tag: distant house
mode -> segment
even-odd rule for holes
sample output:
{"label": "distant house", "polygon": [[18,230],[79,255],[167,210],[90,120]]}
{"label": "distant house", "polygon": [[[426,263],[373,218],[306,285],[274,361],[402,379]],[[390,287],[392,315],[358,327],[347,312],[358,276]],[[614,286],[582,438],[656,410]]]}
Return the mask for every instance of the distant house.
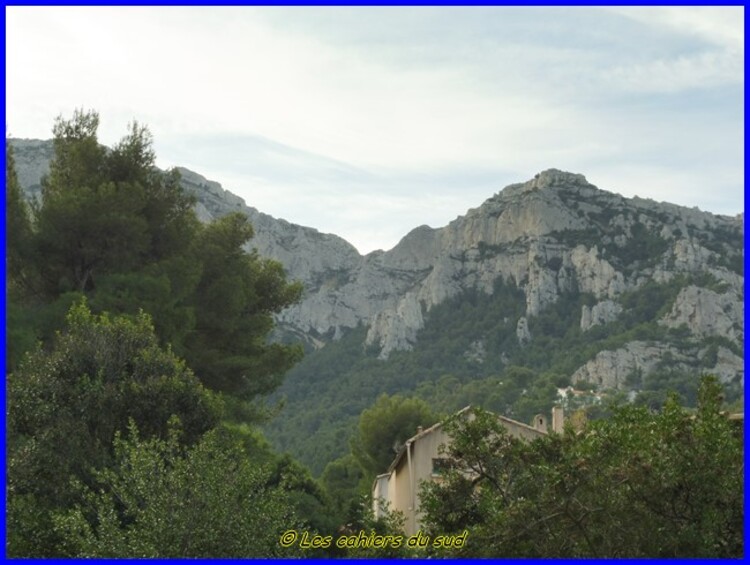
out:
{"label": "distant house", "polygon": [[[377,476],[372,485],[373,509],[376,517],[382,517],[388,509],[399,511],[405,516],[405,534],[414,535],[421,527],[418,492],[421,481],[439,480],[441,472],[441,465],[444,460],[439,451],[441,445],[450,446],[451,439],[444,429],[442,423],[438,423],[427,429],[418,428],[417,434],[410,438],[399,451],[386,473]],[[512,436],[527,440],[532,440],[547,434],[549,430],[561,433],[563,426],[563,408],[555,407],[552,412],[552,423],[548,426],[547,418],[542,415],[535,415],[532,426],[501,416],[497,416],[498,420]],[[470,418],[473,416],[471,405],[456,413]]]}

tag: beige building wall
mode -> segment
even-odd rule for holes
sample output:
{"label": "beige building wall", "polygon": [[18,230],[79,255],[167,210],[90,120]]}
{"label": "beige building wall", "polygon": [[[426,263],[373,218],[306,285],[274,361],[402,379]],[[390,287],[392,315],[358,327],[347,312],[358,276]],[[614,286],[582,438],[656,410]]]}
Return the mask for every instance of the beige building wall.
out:
{"label": "beige building wall", "polygon": [[[376,517],[382,516],[382,510],[377,507],[377,499],[381,498],[389,503],[389,510],[401,512],[405,519],[405,534],[413,535],[422,528],[419,504],[419,491],[421,482],[439,480],[439,470],[434,469],[434,461],[443,457],[439,446],[450,444],[451,438],[443,429],[442,424],[437,424],[427,430],[421,431],[407,442],[391,466],[388,473],[378,476],[373,484],[373,494]],[[530,441],[547,434],[547,418],[536,416],[534,422],[534,427],[498,415],[499,420],[511,436]],[[562,425],[562,413],[557,414],[553,412],[552,423],[555,428]],[[468,417],[473,419],[473,414],[468,411]]]}
{"label": "beige building wall", "polygon": [[434,471],[434,460],[438,459],[443,457],[439,449],[441,445],[448,445],[450,442],[450,437],[443,431],[442,426],[429,433],[419,438],[412,444],[413,453],[412,461],[414,469],[415,483],[415,497],[414,509],[412,515],[412,531],[407,533],[412,535],[422,528],[421,516],[419,505],[419,490],[422,482],[435,480],[438,476]]}
{"label": "beige building wall", "polygon": [[498,416],[498,419],[506,429],[511,436],[531,441],[532,440],[547,434],[547,421],[545,417],[541,416],[543,422],[539,422],[540,415],[536,415],[535,418],[536,427],[533,427],[502,416]]}
{"label": "beige building wall", "polygon": [[390,475],[386,473],[377,476],[374,482],[372,494],[373,502],[373,512],[376,519],[383,517],[390,509],[391,504],[388,487],[389,485]]}
{"label": "beige building wall", "polygon": [[389,489],[391,493],[391,508],[402,513],[406,521],[405,528],[408,533],[414,524],[413,514],[414,515],[411,479],[409,472],[407,457],[403,457],[401,464],[392,470],[389,483]]}
{"label": "beige building wall", "polygon": [[[408,441],[392,467],[389,474],[381,475],[376,479],[373,489],[373,498],[381,497],[389,502],[391,510],[401,511],[405,519],[405,529],[407,534],[411,535],[420,529],[419,514],[419,499],[418,494],[421,481],[433,479],[433,460],[440,457],[440,446],[449,443],[450,437],[438,425],[417,435]],[[383,515],[376,512],[376,516]]]}
{"label": "beige building wall", "polygon": [[553,432],[558,433],[563,433],[564,429],[564,412],[562,406],[554,406],[552,409],[552,423],[551,428]]}

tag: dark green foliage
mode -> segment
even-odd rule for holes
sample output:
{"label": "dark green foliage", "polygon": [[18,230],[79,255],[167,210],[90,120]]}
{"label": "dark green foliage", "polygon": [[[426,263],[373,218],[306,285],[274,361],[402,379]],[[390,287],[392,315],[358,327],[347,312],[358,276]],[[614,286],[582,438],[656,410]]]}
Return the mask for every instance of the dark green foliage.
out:
{"label": "dark green foliage", "polygon": [[6,362],[8,367],[16,367],[24,352],[31,350],[36,346],[37,332],[22,304],[27,301],[35,292],[33,281],[37,278],[33,263],[28,260],[33,254],[32,229],[28,206],[23,199],[15,168],[11,145],[6,140],[6,303],[7,307],[6,328]]}
{"label": "dark green foliage", "polygon": [[202,268],[200,279],[192,299],[196,322],[194,330],[186,337],[185,358],[208,387],[229,393],[246,400],[272,391],[280,384],[284,373],[302,357],[301,347],[267,343],[267,337],[273,326],[272,314],[297,301],[301,293],[301,285],[286,283],[283,269],[278,262],[261,259],[255,252],[248,254],[241,247],[254,235],[245,215],[231,214],[201,229],[195,242],[195,255]]}
{"label": "dark green foliage", "polygon": [[86,111],[76,109],[71,120],[66,120],[61,117],[56,118],[53,128],[53,145],[55,158],[50,165],[50,172],[43,181],[43,192],[45,199],[49,193],[72,189],[76,192],[83,189],[92,189],[105,180],[105,171],[103,166],[106,155],[106,149],[98,143],[97,136],[99,124],[99,116],[97,112]]}
{"label": "dark green foliage", "polygon": [[[38,346],[44,345],[48,348],[54,340],[57,331],[64,326],[67,315],[73,305],[80,303],[84,295],[78,292],[65,292],[51,302],[41,302],[18,299],[18,295],[9,296],[7,324],[8,328],[8,360],[7,370],[12,371],[17,369],[25,354],[31,352]],[[15,335],[23,336],[24,341],[16,341]]]}
{"label": "dark green foliage", "polygon": [[278,543],[279,537],[286,529],[303,526],[292,510],[290,498],[283,485],[271,486],[269,472],[253,464],[242,449],[217,430],[208,433],[195,445],[185,449],[176,430],[164,439],[141,439],[136,426],[131,424],[127,440],[118,435],[114,442],[115,466],[95,473],[94,488],[81,487],[83,503],[64,513],[55,513],[54,527],[61,537],[65,554],[78,557],[266,557],[294,555],[294,548],[284,549]]}
{"label": "dark green foliage", "polygon": [[[219,423],[221,404],[217,396],[203,387],[187,366],[170,352],[160,349],[149,319],[144,313],[134,319],[92,315],[83,304],[70,310],[67,329],[59,335],[50,351],[40,350],[27,358],[8,379],[8,552],[14,556],[270,556],[287,554],[278,544],[278,534],[288,528],[333,532],[339,523],[326,494],[305,469],[288,456],[276,456],[258,433],[245,425]],[[117,439],[130,426],[129,440]]]}
{"label": "dark green foliage", "polygon": [[438,418],[432,411],[429,405],[420,399],[403,397],[399,395],[390,396],[382,394],[371,408],[363,411],[359,419],[357,433],[352,442],[352,452],[364,471],[367,482],[371,482],[377,474],[385,472],[399,450],[407,440],[416,434],[419,426],[426,428],[437,422]]}
{"label": "dark green foliage", "polygon": [[645,405],[654,411],[665,403],[670,394],[674,394],[680,403],[687,406],[696,406],[698,394],[698,381],[683,372],[670,369],[667,364],[665,369],[654,371],[644,377],[641,384],[638,388],[639,392],[635,399],[635,405]]}
{"label": "dark green foliage", "polygon": [[[182,192],[177,175],[160,173],[155,167],[150,135],[144,127],[133,124],[124,139],[109,152],[99,145],[97,137],[99,118],[95,112],[77,111],[71,120],[57,119],[54,129],[54,158],[50,164],[50,172],[43,180],[43,200],[36,211],[22,255],[22,274],[15,286],[19,289],[10,300],[25,317],[35,320],[57,318],[57,330],[63,318],[53,315],[61,309],[50,306],[69,293],[86,293],[94,310],[136,315],[141,308],[153,315],[160,338],[179,347],[179,341],[193,323],[182,302],[192,293],[200,267],[189,253],[199,223],[192,209],[193,199]],[[29,333],[48,346],[52,335],[42,323],[28,323]],[[24,349],[17,346],[10,367],[15,367]],[[6,176],[13,176],[10,162],[6,168]]]}
{"label": "dark green foliage", "polygon": [[145,127],[133,122],[128,133],[110,152],[98,144],[97,135],[99,120],[97,113],[77,111],[71,120],[57,119],[54,129],[55,156],[43,184],[43,199],[32,227],[28,225],[13,170],[11,153],[7,153],[6,173],[12,214],[18,225],[18,236],[13,240],[14,282],[19,291],[13,295],[9,350],[11,369],[38,339],[48,347],[54,329],[61,327],[60,304],[71,304],[66,297],[85,293],[93,311],[137,316],[140,309],[151,314],[158,337],[185,358],[204,384],[215,390],[234,395],[240,402],[229,401],[234,417],[251,412],[241,404],[276,389],[286,371],[301,358],[300,346],[267,343],[274,314],[300,298],[301,285],[287,283],[281,265],[243,249],[254,233],[245,216],[232,214],[207,226],[200,226],[192,208],[195,200],[182,191],[176,171],[165,174],[156,169],[151,135]]}
{"label": "dark green foliage", "polygon": [[[310,467],[314,474],[319,475],[327,463],[345,454],[360,413],[373,404],[380,394],[409,393],[421,383],[428,383],[447,373],[458,375],[462,383],[480,377],[500,374],[504,365],[499,353],[517,348],[515,325],[524,308],[524,293],[499,279],[492,296],[479,292],[470,292],[433,308],[429,313],[426,327],[421,331],[414,352],[393,352],[385,363],[366,352],[363,345],[367,329],[362,327],[348,332],[343,338],[306,357],[299,365],[290,371],[280,391],[286,398],[286,406],[281,416],[267,427],[269,437],[279,449],[289,451]],[[464,355],[476,339],[486,339],[486,349],[495,353],[480,364]],[[460,409],[450,402],[449,410]]]}
{"label": "dark green foliage", "polygon": [[726,226],[718,226],[711,232],[698,232],[697,237],[701,245],[717,254],[715,260],[715,264],[726,268],[739,274],[744,276],[744,253],[741,247],[738,248],[738,242],[742,237],[742,233],[739,227],[734,228]]}
{"label": "dark green foliage", "polygon": [[29,318],[28,312],[17,304],[9,300],[6,304],[6,367],[12,368],[17,367],[23,355],[27,352],[33,350],[37,342],[36,331]]}
{"label": "dark green foliage", "polygon": [[730,270],[744,277],[744,255],[740,253],[734,253],[724,260],[719,262],[719,264],[724,266]]}
{"label": "dark green foliage", "polygon": [[[280,490],[288,495],[288,506],[293,509],[300,522],[304,522],[305,528],[310,531],[331,533],[335,531],[342,522],[338,521],[336,514],[332,512],[330,499],[324,488],[313,479],[308,469],[302,466],[289,455],[276,456],[268,467],[269,472],[265,482],[265,487]],[[284,529],[290,529],[287,524]]]}
{"label": "dark green foliage", "polygon": [[620,301],[625,310],[624,317],[627,324],[637,324],[651,321],[670,311],[680,290],[692,282],[686,276],[677,276],[667,283],[659,283],[652,281],[647,282],[636,290],[623,294]]}
{"label": "dark green foliage", "polygon": [[563,261],[561,257],[553,257],[548,260],[547,265],[548,268],[556,272],[558,272],[560,269],[563,263]]}
{"label": "dark green foliage", "polygon": [[365,482],[364,471],[355,457],[351,453],[329,463],[325,468],[321,476],[320,482],[330,498],[339,524],[349,523],[355,520],[359,514],[361,487]]}
{"label": "dark green foliage", "polygon": [[362,531],[366,535],[373,534],[377,536],[390,536],[401,540],[395,544],[389,544],[384,547],[359,547],[349,548],[343,551],[332,552],[334,556],[354,558],[393,558],[418,557],[420,551],[407,547],[406,542],[407,538],[404,534],[404,516],[398,512],[389,512],[383,517],[375,519],[371,511],[371,500],[369,496],[361,498],[363,502],[360,506],[360,516],[341,530],[341,534],[350,537],[357,537]]}
{"label": "dark green foliage", "polygon": [[572,247],[579,245],[583,245],[587,247],[591,247],[600,243],[602,234],[601,230],[593,227],[579,230],[552,231],[549,235],[558,241],[563,242]]}
{"label": "dark green foliage", "polygon": [[[43,185],[43,200],[31,219],[19,191],[11,152],[6,153],[7,212],[10,218],[8,339],[8,553],[14,556],[270,556],[288,554],[278,543],[279,532],[289,528],[334,532],[340,523],[323,488],[292,457],[276,455],[249,422],[271,414],[256,399],[277,387],[286,371],[302,355],[300,346],[268,343],[274,314],[299,298],[301,285],[287,283],[281,265],[243,250],[254,231],[242,215],[230,215],[208,226],[200,226],[192,208],[194,200],[181,191],[178,174],[157,171],[149,131],[134,123],[126,137],[109,152],[97,142],[98,114],[82,111],[55,124],[55,157]],[[119,439],[130,421],[132,425],[128,441]],[[179,421],[179,435],[166,424]],[[171,352],[187,357],[187,365]],[[209,391],[200,381],[222,394]]]}
{"label": "dark green foliage", "polygon": [[[526,367],[510,366],[499,375],[460,383],[453,375],[444,375],[435,382],[424,382],[418,385],[415,394],[442,413],[452,413],[466,406],[479,406],[497,413],[528,423],[538,413],[548,414],[557,399],[557,388],[560,377],[551,373],[538,373]],[[568,383],[563,379],[564,384]]]}
{"label": "dark green foliage", "polygon": [[[469,291],[430,309],[413,350],[393,352],[387,361],[380,361],[364,350],[365,328],[356,329],[320,350],[311,353],[289,373],[286,384],[279,390],[286,396],[286,407],[279,418],[268,427],[269,437],[277,447],[292,453],[319,475],[328,462],[344,455],[356,426],[359,413],[369,407],[382,392],[423,398],[438,413],[452,413],[467,405],[481,406],[527,423],[537,413],[548,414],[557,397],[557,387],[568,385],[572,373],[602,350],[615,350],[634,340],[665,341],[694,357],[702,344],[692,340],[679,329],[670,329],[655,322],[670,309],[681,289],[691,284],[721,288],[714,277],[698,275],[677,276],[664,283],[647,282],[637,289],[623,294],[619,299],[625,309],[615,322],[580,331],[581,306],[597,303],[593,296],[575,292],[562,294],[556,302],[528,320],[532,341],[521,348],[515,333],[517,320],[525,312],[524,292],[499,280],[492,295]],[[686,402],[693,403],[700,367],[673,377]],[[522,369],[532,375],[518,385],[513,372]],[[741,349],[724,338],[720,344],[741,355]],[[471,355],[476,341],[483,342],[484,355]],[[734,386],[726,392],[734,400],[741,391]],[[655,386],[659,391],[655,402],[664,401],[664,388]]]}
{"label": "dark green foliage", "polygon": [[31,251],[31,224],[28,207],[24,200],[15,169],[13,154],[10,144],[6,141],[6,255],[7,283],[10,290],[17,291],[25,287],[25,280],[28,276],[25,261]]}
{"label": "dark green foliage", "polygon": [[190,303],[201,272],[201,265],[187,257],[175,257],[145,267],[142,271],[133,273],[116,273],[100,277],[96,291],[91,295],[90,304],[95,311],[104,312],[133,313],[142,310],[147,312],[153,317],[155,330],[163,343],[170,343],[177,354],[184,357],[186,353],[185,340],[196,324],[196,314]]}
{"label": "dark green foliage", "polygon": [[[117,432],[125,429],[129,421],[135,421],[145,437],[167,437],[167,421],[175,414],[183,422],[183,442],[192,443],[218,422],[220,407],[215,396],[202,387],[190,370],[173,355],[160,349],[148,316],[142,315],[135,320],[93,316],[83,304],[72,309],[68,317],[68,328],[58,336],[51,352],[37,351],[26,359],[18,370],[8,376],[8,475],[9,521],[14,523],[13,534],[9,540],[9,552],[18,555],[31,550],[38,555],[48,555],[55,550],[55,540],[48,522],[50,509],[67,507],[78,497],[69,484],[72,477],[89,484],[92,468],[110,465],[112,458],[112,442]],[[42,522],[26,522],[40,517]]]}
{"label": "dark green foliage", "polygon": [[[141,256],[148,252],[149,240],[148,224],[142,213],[148,188],[140,183],[114,179],[108,175],[108,155],[98,142],[97,133],[99,119],[96,113],[77,112],[70,122],[59,118],[54,127],[55,158],[50,165],[50,173],[43,181],[43,201],[36,218],[36,242],[40,259],[39,266],[45,293],[51,298],[64,291],[90,291],[96,287],[96,275],[117,270],[128,270],[137,266]],[[134,167],[151,168],[153,162],[132,163]]]}
{"label": "dark green foliage", "polygon": [[742,428],[722,415],[720,387],[711,377],[702,382],[696,415],[687,412],[672,397],[657,415],[635,405],[616,408],[612,418],[590,423],[580,434],[569,429],[562,435],[555,434],[527,443],[510,437],[492,415],[479,412],[475,421],[456,420],[447,425],[455,440],[446,453],[453,464],[443,482],[427,484],[420,495],[429,530],[436,534],[469,532],[466,547],[454,553],[461,556],[486,557],[738,557],[743,555],[743,451]]}
{"label": "dark green foliage", "polygon": [[631,228],[631,236],[624,247],[620,247],[613,245],[607,247],[607,251],[612,254],[620,261],[620,265],[624,267],[632,264],[636,262],[655,261],[669,248],[669,242],[653,231],[648,229],[644,224],[637,222]]}

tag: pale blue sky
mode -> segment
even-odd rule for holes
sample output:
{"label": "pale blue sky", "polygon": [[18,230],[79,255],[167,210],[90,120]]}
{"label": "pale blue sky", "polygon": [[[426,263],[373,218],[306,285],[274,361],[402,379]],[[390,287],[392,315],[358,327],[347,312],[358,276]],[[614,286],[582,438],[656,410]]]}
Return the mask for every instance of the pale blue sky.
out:
{"label": "pale blue sky", "polygon": [[104,143],[116,142],[132,118],[148,124],[154,134],[160,166],[183,165],[216,180],[263,212],[344,237],[364,252],[389,248],[416,225],[442,226],[510,183],[524,181],[550,166],[583,174],[600,188],[733,215],[743,210],[744,84],[744,8],[263,8],[7,7],[7,123],[10,136],[48,138],[54,117],[80,107],[98,109],[102,119],[100,136]]}

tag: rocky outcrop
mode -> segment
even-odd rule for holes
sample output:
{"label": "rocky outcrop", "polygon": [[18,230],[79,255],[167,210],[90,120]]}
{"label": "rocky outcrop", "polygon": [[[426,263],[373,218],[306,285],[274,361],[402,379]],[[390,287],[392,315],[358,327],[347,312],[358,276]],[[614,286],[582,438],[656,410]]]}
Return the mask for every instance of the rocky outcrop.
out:
{"label": "rocky outcrop", "polygon": [[717,376],[721,381],[726,382],[735,380],[739,382],[740,386],[744,389],[744,359],[740,357],[725,347],[718,347],[716,365],[706,370],[707,373]]}
{"label": "rocky outcrop", "polygon": [[261,255],[274,258],[282,263],[294,280],[299,280],[308,288],[328,288],[335,283],[340,284],[341,277],[333,277],[334,273],[350,270],[358,264],[361,258],[356,249],[342,238],[332,234],[323,234],[312,228],[305,227],[272,217],[246,205],[243,199],[224,189],[221,185],[185,168],[177,168],[180,173],[182,186],[197,198],[196,212],[203,221],[209,221],[232,212],[240,212],[247,215],[254,229],[254,237],[247,245],[248,250],[256,248]]}
{"label": "rocky outcrop", "polygon": [[729,339],[739,345],[744,341],[744,303],[737,294],[727,288],[724,293],[718,293],[709,289],[691,285],[681,290],[674,303],[671,310],[660,322],[667,327],[676,328],[685,325],[693,335],[701,337],[710,336],[721,336]]}
{"label": "rocky outcrop", "polygon": [[[705,350],[691,352],[681,351],[674,347],[661,343],[634,341],[619,349],[602,351],[571,375],[571,382],[575,384],[593,384],[603,389],[617,389],[626,390],[638,387],[642,378],[658,368],[677,372],[681,371],[690,374],[695,372],[695,359],[703,356]],[[712,367],[707,367],[698,372],[715,375],[724,382],[735,381],[744,387],[744,360],[728,349],[720,346],[717,350],[716,361]]]}
{"label": "rocky outcrop", "polygon": [[424,323],[421,310],[421,305],[413,293],[408,293],[397,305],[394,309],[388,308],[383,310],[375,315],[365,340],[366,345],[376,344],[380,349],[379,358],[384,359],[388,357],[393,350],[409,350],[416,341],[417,331],[423,327]]}
{"label": "rocky outcrop", "polygon": [[615,388],[624,389],[629,384],[628,380],[638,375],[644,375],[654,370],[664,358],[668,352],[676,362],[689,360],[674,348],[661,344],[654,344],[638,341],[632,341],[622,348],[612,351],[607,350],[599,352],[594,358],[586,363],[571,376],[571,383],[588,383],[597,385],[601,388]]}
{"label": "rocky outcrop", "polygon": [[575,270],[580,291],[593,294],[596,298],[615,298],[624,291],[626,287],[623,274],[617,271],[607,260],[600,258],[598,250],[596,245],[588,249],[583,245],[579,245],[571,252],[571,260]]}
{"label": "rocky outcrop", "polygon": [[32,139],[11,139],[10,142],[13,149],[13,155],[15,163],[15,167],[19,183],[29,198],[41,199],[41,180],[49,171],[49,166],[54,153],[52,142]]}
{"label": "rocky outcrop", "polygon": [[532,338],[528,325],[528,321],[525,316],[518,319],[516,329],[516,336],[518,341],[520,345],[524,345],[530,342]]}
{"label": "rocky outcrop", "polygon": [[602,325],[615,321],[624,308],[618,303],[611,300],[605,300],[590,307],[586,305],[582,306],[580,325],[581,330],[585,332],[593,326]]}
{"label": "rocky outcrop", "polygon": [[[736,267],[743,240],[743,217],[727,217],[637,197],[630,199],[601,190],[587,182],[584,176],[551,169],[524,183],[512,184],[440,229],[422,225],[408,233],[393,249],[362,255],[344,239],[263,214],[218,184],[186,169],[180,169],[183,187],[197,197],[196,212],[204,222],[236,210],[248,216],[256,233],[248,247],[281,262],[290,278],[303,282],[303,300],[278,315],[279,327],[319,347],[361,324],[368,326],[366,344],[377,349],[382,360],[394,351],[412,348],[433,307],[465,291],[476,290],[491,294],[500,278],[524,291],[526,308],[515,329],[520,343],[535,339],[529,330],[530,321],[567,293],[588,293],[598,301],[592,308],[582,307],[580,325],[583,331],[614,321],[623,314],[621,296],[650,281],[666,282],[679,275],[707,273],[725,287],[709,289],[694,285],[682,290],[661,324],[672,329],[685,324],[696,339],[721,335],[739,344],[744,338],[744,277]],[[577,371],[573,378],[618,388],[631,371],[651,371],[661,354],[679,355],[664,345],[633,342],[616,351],[602,351]],[[19,178],[28,195],[38,194],[40,177],[47,170],[52,153],[51,141],[13,140]],[[716,365],[725,374],[738,371],[738,361],[725,349]]]}

